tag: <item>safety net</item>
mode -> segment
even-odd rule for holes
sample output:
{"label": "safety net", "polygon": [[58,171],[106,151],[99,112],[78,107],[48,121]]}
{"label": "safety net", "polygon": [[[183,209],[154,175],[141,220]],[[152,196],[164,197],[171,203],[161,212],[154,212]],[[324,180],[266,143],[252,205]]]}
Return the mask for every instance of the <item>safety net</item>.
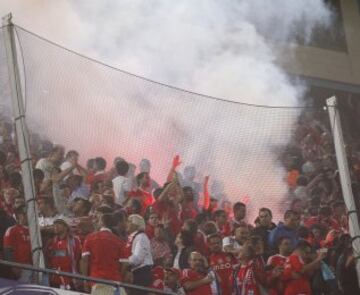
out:
{"label": "safety net", "polygon": [[[16,27],[21,63],[27,124],[31,132],[32,145],[35,146],[35,141],[47,140],[53,143],[64,145],[67,150],[73,149],[79,151],[81,163],[85,164],[88,159],[101,156],[107,160],[107,169],[111,168],[116,157],[120,157],[137,166],[135,173],[139,173],[139,163],[143,158],[151,161],[151,177],[161,184],[165,183],[174,155],[180,155],[182,163],[179,169],[183,184],[195,187],[201,199],[204,177],[210,174],[210,193],[215,198],[232,202],[243,201],[249,206],[250,218],[256,216],[258,208],[267,207],[272,209],[276,215],[283,212],[284,204],[289,198],[289,172],[284,164],[284,151],[290,147],[298,127],[299,118],[305,111],[314,112],[314,108],[251,105],[195,93],[152,81],[109,66],[68,50],[21,28]],[[6,87],[1,87],[2,97],[7,97]],[[2,47],[0,51],[2,65],[5,65]],[[2,84],[7,81],[2,67]]]}

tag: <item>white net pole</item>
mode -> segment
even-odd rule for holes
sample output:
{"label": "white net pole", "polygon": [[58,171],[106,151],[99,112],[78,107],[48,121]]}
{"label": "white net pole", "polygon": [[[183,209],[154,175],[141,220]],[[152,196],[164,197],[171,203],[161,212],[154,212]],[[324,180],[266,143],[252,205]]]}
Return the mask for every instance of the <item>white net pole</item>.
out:
{"label": "white net pole", "polygon": [[11,21],[11,13],[3,18],[3,22],[4,40],[6,51],[9,75],[9,80],[10,84],[13,109],[13,115],[15,124],[16,136],[20,159],[21,163],[22,179],[24,187],[24,192],[26,204],[32,252],[33,264],[36,267],[44,268],[45,267],[42,249],[42,244],[38,220],[37,209],[35,199],[36,195],[32,172],[32,165],[28,135],[25,119],[25,115],[21,84],[17,58],[15,38],[14,31],[14,27]]}
{"label": "white net pole", "polygon": [[337,105],[337,100],[335,96],[327,99],[327,104],[333,136],[335,148],[337,163],[339,171],[341,186],[344,200],[347,208],[349,219],[349,231],[352,238],[352,244],[354,252],[354,256],[356,257],[356,268],[359,286],[360,284],[360,231],[358,219],[358,215],[352,190],[350,174],[348,164],[343,136],[341,124],[339,111]]}

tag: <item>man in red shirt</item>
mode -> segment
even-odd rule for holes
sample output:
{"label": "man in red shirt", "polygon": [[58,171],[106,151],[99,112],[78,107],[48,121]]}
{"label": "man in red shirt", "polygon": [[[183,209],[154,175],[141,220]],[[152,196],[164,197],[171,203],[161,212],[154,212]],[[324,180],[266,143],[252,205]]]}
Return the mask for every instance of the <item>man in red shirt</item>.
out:
{"label": "man in red shirt", "polygon": [[195,198],[194,192],[192,188],[188,186],[184,187],[183,188],[183,199],[181,205],[180,219],[184,222],[188,219],[193,219],[198,215],[198,211],[196,207]]}
{"label": "man in red shirt", "polygon": [[188,295],[214,295],[218,294],[218,293],[215,275],[213,272],[208,273],[206,269],[205,264],[204,257],[200,253],[196,252],[192,252],[189,259],[190,269],[184,269],[182,274],[182,278],[181,282],[184,289]]}
{"label": "man in red shirt", "polygon": [[233,205],[233,212],[234,218],[232,224],[232,228],[233,230],[240,226],[241,225],[247,225],[246,221],[245,223],[246,211],[246,206],[245,204],[241,202],[238,202]]}
{"label": "man in red shirt", "polygon": [[151,180],[149,174],[145,172],[142,172],[136,176],[137,186],[138,184],[138,189],[135,191],[133,191],[128,194],[131,200],[132,198],[140,201],[142,209],[141,215],[144,216],[146,209],[153,204],[154,200],[153,201],[153,196],[147,190],[150,186],[150,182]]}
{"label": "man in red shirt", "polygon": [[[55,237],[50,240],[46,248],[45,254],[47,262],[49,268],[55,269],[66,272],[74,273],[78,273],[78,267],[81,256],[81,243],[79,238],[70,234],[70,228],[66,220],[62,219],[58,219],[54,221],[54,225]],[[63,277],[55,275],[50,277],[50,281],[52,286],[59,288],[66,289],[75,289],[75,281],[68,277]]]}
{"label": "man in red shirt", "polygon": [[[81,273],[84,275],[99,278],[118,281],[122,281],[122,275],[121,275],[119,259],[123,258],[127,255],[124,252],[125,242],[121,241],[118,237],[111,232],[111,228],[113,224],[112,214],[103,214],[100,219],[100,230],[87,236],[84,243],[82,251],[81,268]],[[93,288],[97,288],[96,284]]]}
{"label": "man in red shirt", "polygon": [[316,269],[320,267],[321,262],[326,256],[326,252],[319,251],[316,258],[312,261],[312,251],[311,246],[308,242],[304,241],[300,241],[292,255],[289,256],[285,262],[284,273],[283,277],[285,281],[285,288],[284,295],[312,295],[309,275]]}
{"label": "man in red shirt", "polygon": [[[31,246],[28,225],[25,207],[21,206],[15,210],[15,215],[17,224],[7,229],[3,240],[4,252],[5,259],[11,261],[24,264],[32,264]],[[22,270],[18,268],[13,268],[12,271],[19,282],[26,283],[30,283],[32,276],[32,271]]]}
{"label": "man in red shirt", "polygon": [[218,228],[219,232],[223,238],[232,234],[232,231],[229,223],[227,220],[227,216],[225,211],[223,210],[216,210],[213,214],[213,218]]}
{"label": "man in red shirt", "polygon": [[282,279],[281,281],[281,276],[283,272],[285,263],[288,256],[291,254],[292,250],[291,240],[286,237],[281,237],[278,241],[278,254],[269,257],[266,267],[268,276],[267,277],[267,281],[270,289],[269,292],[270,295],[274,295],[283,294],[284,289],[284,285]]}
{"label": "man in red shirt", "polygon": [[219,282],[221,289],[221,295],[231,295],[232,291],[229,282],[229,278],[233,272],[233,268],[237,263],[236,259],[229,253],[222,252],[222,240],[221,236],[217,233],[210,235],[207,239],[209,249],[211,254],[208,258],[209,266],[215,271],[219,278]]}
{"label": "man in red shirt", "polygon": [[318,216],[312,217],[304,221],[304,225],[310,229],[313,225],[318,224],[322,225],[328,230],[332,229],[339,230],[341,229],[341,225],[332,217],[333,213],[330,207],[324,207],[320,208]]}

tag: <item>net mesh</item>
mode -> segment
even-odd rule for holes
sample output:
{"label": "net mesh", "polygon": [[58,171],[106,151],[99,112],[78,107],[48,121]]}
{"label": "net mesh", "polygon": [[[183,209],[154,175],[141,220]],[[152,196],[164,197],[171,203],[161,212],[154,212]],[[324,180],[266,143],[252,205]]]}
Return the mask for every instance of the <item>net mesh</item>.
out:
{"label": "net mesh", "polygon": [[[70,51],[17,27],[16,29],[24,63],[26,119],[32,134],[32,141],[46,138],[65,147],[79,151],[82,163],[91,158],[102,156],[107,159],[109,169],[115,157],[121,157],[136,165],[139,173],[139,161],[144,158],[151,160],[151,177],[160,183],[164,183],[174,155],[179,154],[183,162],[180,169],[183,184],[194,186],[198,191],[201,199],[202,183],[205,175],[210,175],[210,193],[216,198],[233,202],[242,201],[248,203],[251,218],[256,216],[258,207],[269,207],[274,211],[276,220],[283,213],[284,201],[287,200],[288,188],[285,169],[281,161],[284,149],[292,138],[299,115],[305,109],[299,108],[257,106],[226,101],[186,91],[151,81],[102,64]],[[188,166],[196,169],[183,169]]]}

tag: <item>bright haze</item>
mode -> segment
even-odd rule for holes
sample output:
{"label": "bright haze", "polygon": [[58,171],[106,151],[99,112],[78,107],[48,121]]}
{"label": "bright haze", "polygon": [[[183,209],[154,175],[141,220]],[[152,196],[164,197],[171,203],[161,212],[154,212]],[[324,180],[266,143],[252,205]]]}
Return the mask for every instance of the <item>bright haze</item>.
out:
{"label": "bright haze", "polygon": [[[83,161],[90,157],[104,155],[110,163],[114,157],[120,156],[136,164],[144,157],[151,160],[153,177],[160,182],[164,181],[174,155],[179,153],[183,160],[182,168],[193,164],[197,169],[196,181],[202,182],[204,176],[210,174],[212,180],[223,184],[226,193],[231,201],[250,199],[251,212],[249,218],[252,223],[257,208],[267,206],[281,213],[279,205],[286,196],[285,170],[280,166],[279,153],[289,141],[300,109],[261,108],[223,102],[158,85],[99,65],[46,43],[20,30],[19,37],[23,44],[27,78],[27,97],[29,124],[40,127],[41,133],[57,143],[62,143],[68,148],[79,150]],[[160,82],[207,95],[232,101],[260,105],[297,107],[302,105],[304,86],[295,85],[275,62],[280,56],[273,45],[283,42],[293,42],[300,31],[304,40],[310,40],[314,27],[330,25],[332,16],[330,11],[321,0],[259,0],[139,1],[135,0],[121,1],[64,1],[11,1],[0,3],[0,13],[13,12],[15,23],[45,38],[123,70]]]}

